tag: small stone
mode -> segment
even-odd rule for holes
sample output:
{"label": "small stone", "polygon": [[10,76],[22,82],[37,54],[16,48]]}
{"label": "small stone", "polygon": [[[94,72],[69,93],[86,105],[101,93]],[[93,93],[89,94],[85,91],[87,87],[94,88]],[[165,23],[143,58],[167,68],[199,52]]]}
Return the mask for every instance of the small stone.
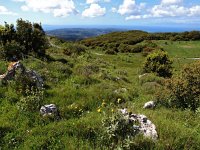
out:
{"label": "small stone", "polygon": [[55,114],[56,114],[57,116],[58,112],[57,108],[55,104],[48,104],[50,105],[45,105],[40,108],[40,112],[42,116],[45,116]]}
{"label": "small stone", "polygon": [[155,108],[156,105],[154,101],[148,101],[150,102],[146,102],[143,107],[144,109],[148,109]]}

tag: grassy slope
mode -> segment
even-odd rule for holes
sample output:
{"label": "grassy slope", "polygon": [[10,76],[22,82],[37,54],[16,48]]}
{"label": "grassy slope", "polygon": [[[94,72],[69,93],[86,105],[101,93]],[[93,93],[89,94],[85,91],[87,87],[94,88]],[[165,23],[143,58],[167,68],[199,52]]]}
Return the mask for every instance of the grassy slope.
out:
{"label": "grassy slope", "polygon": [[[35,59],[28,59],[23,62],[27,67],[38,71],[45,79],[47,87],[43,104],[51,103],[55,103],[58,107],[63,118],[60,122],[52,122],[41,118],[37,110],[33,113],[23,113],[18,110],[14,101],[16,97],[15,91],[11,88],[0,87],[0,149],[11,149],[15,148],[22,149],[75,149],[97,149],[102,146],[97,135],[101,135],[101,120],[102,114],[97,112],[97,110],[104,99],[107,103],[114,102],[119,97],[128,101],[120,107],[127,106],[132,111],[136,113],[141,113],[147,115],[157,127],[159,139],[155,144],[151,144],[148,149],[152,148],[157,149],[195,149],[200,148],[200,131],[199,122],[200,116],[187,111],[168,109],[161,107],[154,110],[145,110],[141,108],[146,101],[152,100],[154,93],[160,89],[145,85],[139,83],[138,75],[140,74],[142,65],[144,58],[141,54],[128,54],[106,55],[105,54],[99,55],[95,54],[102,52],[92,50],[79,57],[73,57],[64,56],[61,49],[57,48],[52,48],[47,51],[55,58],[57,59],[64,58],[70,63],[64,64],[58,61],[52,62],[45,62]],[[175,61],[175,70],[179,70],[179,64],[183,64],[195,60],[189,60],[183,59],[177,60],[176,58],[196,57],[200,56],[200,43],[196,42],[174,42],[171,44],[168,40],[168,45],[163,44],[166,41],[157,41],[157,43],[163,47]],[[92,72],[89,79],[87,73],[80,70],[87,65],[91,65],[99,67],[100,71]],[[113,91],[120,88],[125,88],[129,91],[124,94],[114,95]],[[74,73],[70,76],[66,75],[67,69],[71,69]],[[6,65],[6,61],[0,63],[4,72]],[[143,145],[143,139],[139,139],[138,146]],[[79,114],[79,109],[83,109],[83,113]],[[119,76],[122,80],[116,81]]]}

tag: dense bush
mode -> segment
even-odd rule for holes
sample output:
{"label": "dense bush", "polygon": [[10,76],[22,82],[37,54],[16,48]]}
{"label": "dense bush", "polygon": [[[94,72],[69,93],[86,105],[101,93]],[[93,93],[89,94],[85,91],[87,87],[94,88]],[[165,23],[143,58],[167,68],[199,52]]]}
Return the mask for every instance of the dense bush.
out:
{"label": "dense bush", "polygon": [[172,73],[172,62],[169,58],[167,54],[168,53],[160,50],[158,50],[156,51],[155,52],[148,55],[144,63],[143,70],[148,73],[153,72],[162,77],[171,77]]}
{"label": "dense bush", "polygon": [[83,46],[85,45],[74,43],[69,43],[65,45],[64,48],[63,52],[64,54],[69,56],[74,55],[79,55],[84,52],[86,51],[87,47]]}
{"label": "dense bush", "polygon": [[48,43],[46,38],[45,33],[41,25],[42,24],[34,23],[32,24],[31,22],[22,20],[23,19],[18,19],[16,25],[16,29],[13,24],[10,25],[6,23],[5,22],[5,26],[0,28],[0,45],[3,45],[4,52],[4,56],[7,58],[17,57],[15,58],[20,59],[22,58],[22,54],[25,56],[31,53],[33,53],[40,57],[43,57],[45,54],[45,50],[48,46]]}
{"label": "dense bush", "polygon": [[197,108],[200,107],[200,61],[191,64],[184,67],[180,76],[181,77],[177,77],[170,80],[167,86],[167,87],[170,92],[170,101],[171,105],[180,108],[184,108],[182,109],[188,108],[194,111],[196,111]]}
{"label": "dense bush", "polygon": [[2,53],[4,58],[9,61],[14,61],[15,59],[19,59],[23,58],[23,53],[25,50],[26,49],[22,46],[20,46],[20,44],[14,41],[10,42],[12,43],[7,43],[5,44],[3,49],[3,53]]}

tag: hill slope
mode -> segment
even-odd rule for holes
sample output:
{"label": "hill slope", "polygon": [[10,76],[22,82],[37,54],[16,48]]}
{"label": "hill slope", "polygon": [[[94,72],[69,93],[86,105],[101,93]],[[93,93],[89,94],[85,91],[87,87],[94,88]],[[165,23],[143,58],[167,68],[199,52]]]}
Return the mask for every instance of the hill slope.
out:
{"label": "hill slope", "polygon": [[[199,122],[200,116],[199,112],[195,113],[188,110],[183,110],[159,106],[154,109],[150,110],[143,109],[144,103],[150,100],[154,100],[155,94],[162,89],[162,83],[164,79],[151,74],[147,75],[140,79],[139,76],[142,72],[142,67],[145,57],[140,53],[119,53],[115,55],[109,55],[102,52],[97,47],[91,48],[86,48],[85,51],[76,55],[68,55],[63,53],[71,43],[59,42],[59,40],[49,38],[53,45],[47,50],[47,54],[52,59],[44,60],[30,57],[21,61],[26,68],[32,69],[39,73],[45,81],[44,90],[42,95],[22,93],[20,88],[15,80],[10,81],[7,85],[1,84],[0,89],[0,149],[92,149],[110,149],[108,141],[110,139],[103,134],[106,130],[102,123],[102,119],[105,118],[105,114],[111,114],[115,112],[120,108],[127,107],[130,112],[146,115],[156,126],[159,137],[156,142],[141,136],[136,136],[133,140],[123,144],[132,147],[132,149],[170,149],[174,150],[179,149],[200,149],[200,133]],[[200,57],[200,43],[195,41],[177,41],[159,40],[154,42],[160,47],[169,52],[170,58],[174,59],[174,75],[178,74],[183,65],[196,61],[191,59],[183,59],[186,57]],[[124,33],[114,33],[100,37],[100,42],[108,41],[119,42],[124,40],[121,36],[131,40],[137,38],[140,34],[145,37],[149,33],[138,31],[131,32],[128,36]],[[59,111],[60,119],[54,118],[54,116],[41,116],[39,112],[40,107],[46,104],[55,104]],[[0,64],[1,68],[0,73],[4,73],[7,69],[8,62],[1,59]],[[38,100],[41,102],[37,109],[31,110],[35,105]],[[123,138],[114,146],[120,147],[120,141],[126,142]],[[26,112],[24,108],[29,108]]]}

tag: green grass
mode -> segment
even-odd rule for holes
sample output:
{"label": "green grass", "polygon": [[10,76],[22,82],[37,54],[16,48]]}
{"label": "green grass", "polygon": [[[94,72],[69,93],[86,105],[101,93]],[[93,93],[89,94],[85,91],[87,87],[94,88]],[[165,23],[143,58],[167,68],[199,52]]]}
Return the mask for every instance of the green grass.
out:
{"label": "green grass", "polygon": [[[85,53],[79,56],[70,57],[63,54],[61,48],[49,48],[48,53],[56,60],[48,62],[37,59],[30,58],[22,62],[27,67],[35,70],[40,73],[45,80],[45,90],[43,104],[55,103],[59,109],[62,119],[59,121],[54,121],[48,118],[42,118],[39,114],[39,109],[32,112],[22,112],[17,107],[20,96],[16,94],[13,83],[10,83],[8,87],[0,86],[0,149],[92,149],[108,149],[101,142],[102,125],[101,121],[103,114],[97,112],[104,99],[107,104],[114,103],[119,107],[127,106],[132,112],[137,113],[144,114],[156,125],[159,136],[159,140],[154,143],[147,140],[141,137],[136,138],[137,144],[134,146],[145,149],[145,147],[145,143],[150,143],[146,148],[147,149],[200,149],[200,137],[199,114],[195,114],[187,110],[183,111],[159,107],[154,110],[145,110],[142,108],[144,103],[148,101],[153,100],[155,92],[160,91],[159,87],[152,88],[152,84],[144,84],[148,82],[160,82],[161,79],[151,76],[144,80],[140,81],[138,76],[142,73],[142,65],[145,59],[140,53],[134,54],[126,54],[108,55],[94,49],[90,49]],[[167,46],[164,41],[155,41],[158,45],[166,50],[174,61],[174,72],[177,73],[184,64],[195,61],[196,60],[188,60],[183,58],[200,57],[200,42],[173,42],[167,41]],[[7,62],[0,61],[1,73],[5,72]],[[128,92],[116,94],[114,91],[121,88],[126,88]],[[117,98],[122,98],[125,103],[118,105],[116,102]],[[68,63],[61,62],[60,59],[65,59]]]}

